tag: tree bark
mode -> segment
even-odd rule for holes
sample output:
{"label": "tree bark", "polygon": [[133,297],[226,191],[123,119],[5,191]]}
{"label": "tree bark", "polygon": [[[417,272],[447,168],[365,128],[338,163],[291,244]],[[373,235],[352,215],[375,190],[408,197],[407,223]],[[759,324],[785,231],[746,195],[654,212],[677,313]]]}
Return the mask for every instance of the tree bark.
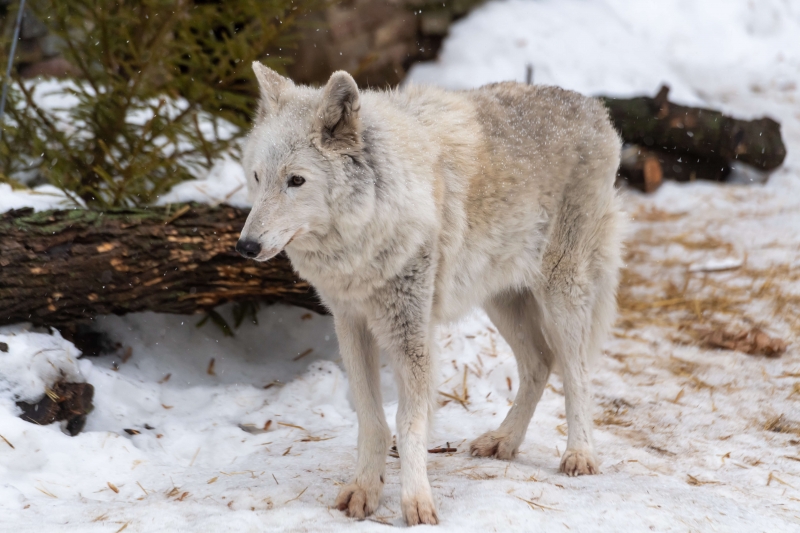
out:
{"label": "tree bark", "polygon": [[311,286],[297,277],[284,254],[264,263],[245,260],[233,250],[248,212],[228,206],[214,207],[187,203],[179,208],[119,209],[106,211],[62,210],[35,213],[29,209],[11,211],[0,216],[0,325],[29,321],[37,325],[60,326],[83,322],[97,315],[148,311],[182,314],[200,313],[232,300],[256,300],[270,303],[281,302],[324,312]]}
{"label": "tree bark", "polygon": [[767,117],[749,121],[735,119],[713,110],[677,105],[667,100],[669,88],[664,85],[655,98],[643,97],[624,99],[600,97],[610,111],[611,117],[624,142],[672,153],[693,155],[711,168],[723,168],[731,161],[738,161],[752,165],[763,170],[771,170],[781,165],[787,153],[781,137],[779,123]]}

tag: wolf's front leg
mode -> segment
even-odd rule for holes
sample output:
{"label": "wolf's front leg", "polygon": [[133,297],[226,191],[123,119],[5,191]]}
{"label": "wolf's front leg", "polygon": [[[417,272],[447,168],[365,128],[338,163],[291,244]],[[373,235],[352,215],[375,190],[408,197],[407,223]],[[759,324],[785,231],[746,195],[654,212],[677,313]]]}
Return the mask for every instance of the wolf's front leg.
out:
{"label": "wolf's front leg", "polygon": [[427,474],[427,434],[430,412],[432,371],[429,351],[426,343],[420,342],[413,349],[397,353],[395,366],[399,390],[399,405],[397,417],[398,451],[401,463],[401,504],[404,517],[409,525],[424,524],[438,524],[438,519]]}
{"label": "wolf's front leg", "polygon": [[340,348],[350,384],[359,423],[358,436],[358,456],[355,476],[352,481],[341,489],[336,501],[336,507],[352,517],[363,519],[374,512],[378,506],[383,489],[386,458],[391,436],[385,417],[381,398],[379,368],[379,353],[372,334],[369,330],[364,317],[354,313],[334,308],[335,325]]}
{"label": "wolf's front leg", "polygon": [[399,391],[399,405],[397,415],[398,450],[401,464],[401,505],[404,517],[409,525],[439,523],[427,474],[427,435],[432,403],[433,368],[430,351],[432,326],[430,317],[433,293],[433,279],[430,254],[423,253],[381,291],[376,300],[374,330],[380,344],[390,355],[394,368]]}

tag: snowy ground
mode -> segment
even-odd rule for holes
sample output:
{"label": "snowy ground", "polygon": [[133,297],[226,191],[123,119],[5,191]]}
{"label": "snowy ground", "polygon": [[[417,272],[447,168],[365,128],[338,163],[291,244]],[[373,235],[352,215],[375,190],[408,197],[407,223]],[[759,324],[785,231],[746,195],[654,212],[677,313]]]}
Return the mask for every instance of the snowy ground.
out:
{"label": "snowy ground", "polygon": [[[592,94],[653,94],[664,80],[672,86],[675,100],[718,107],[745,117],[769,114],[782,122],[790,156],[765,186],[665,185],[653,196],[626,193],[625,208],[633,215],[619,320],[593,378],[596,403],[596,438],[603,471],[601,476],[567,478],[556,471],[566,443],[562,383],[553,375],[517,459],[513,463],[468,457],[469,440],[500,423],[516,393],[518,380],[512,354],[481,312],[442,330],[438,342],[442,360],[440,392],[466,399],[463,405],[442,395],[432,447],[450,442],[457,453],[430,456],[429,471],[443,531],[800,531],[800,152],[800,6],[790,1],[525,1],[489,3],[455,26],[438,63],[415,67],[410,80],[460,88],[524,76],[526,62],[534,63],[536,82],[553,83]],[[100,319],[100,326],[133,352],[125,364],[117,357],[83,359],[60,337],[17,326],[0,329],[8,350],[0,359],[0,531],[378,531],[401,525],[398,459],[389,457],[384,501],[372,521],[353,522],[329,506],[354,467],[357,429],[330,319],[279,306],[260,310],[258,326],[244,325],[229,339],[211,325],[196,329],[197,318],[148,314]],[[84,433],[70,438],[56,426],[38,427],[18,420],[12,396],[30,397],[57,376],[57,369],[95,385],[95,407]],[[778,360],[700,348],[695,339],[705,328],[748,328],[757,325],[790,344]],[[184,184],[163,202],[185,199],[241,201],[236,163],[226,162],[199,183]],[[0,209],[29,205],[46,208],[45,196],[0,190]],[[385,407],[392,426],[397,404],[390,372],[384,368]]]}

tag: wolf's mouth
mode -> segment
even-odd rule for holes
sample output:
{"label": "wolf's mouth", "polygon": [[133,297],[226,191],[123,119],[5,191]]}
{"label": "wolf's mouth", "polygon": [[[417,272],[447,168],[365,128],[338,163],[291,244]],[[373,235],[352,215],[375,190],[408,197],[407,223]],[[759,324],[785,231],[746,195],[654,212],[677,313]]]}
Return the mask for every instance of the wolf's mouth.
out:
{"label": "wolf's mouth", "polygon": [[263,250],[255,259],[256,261],[263,262],[268,260],[274,257],[289,245],[295,238],[301,234],[302,229],[298,229],[286,243],[280,248],[272,248],[267,250]]}
{"label": "wolf's mouth", "polygon": [[297,236],[301,233],[302,229],[298,229],[293,235],[287,242],[284,246],[284,248],[288,246]]}
{"label": "wolf's mouth", "polygon": [[282,250],[275,248],[273,248],[262,252],[256,257],[253,259],[259,262],[263,262],[268,260],[272,258],[278,254]]}

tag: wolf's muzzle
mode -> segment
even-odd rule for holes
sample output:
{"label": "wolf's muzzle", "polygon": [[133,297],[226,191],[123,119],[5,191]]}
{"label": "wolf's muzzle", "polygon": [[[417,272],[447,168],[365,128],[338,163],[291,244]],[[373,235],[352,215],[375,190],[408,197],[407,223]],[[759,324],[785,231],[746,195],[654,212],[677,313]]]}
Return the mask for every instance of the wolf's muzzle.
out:
{"label": "wolf's muzzle", "polygon": [[246,258],[256,258],[260,254],[261,250],[261,246],[258,241],[248,240],[238,240],[236,247],[236,251],[241,255]]}

